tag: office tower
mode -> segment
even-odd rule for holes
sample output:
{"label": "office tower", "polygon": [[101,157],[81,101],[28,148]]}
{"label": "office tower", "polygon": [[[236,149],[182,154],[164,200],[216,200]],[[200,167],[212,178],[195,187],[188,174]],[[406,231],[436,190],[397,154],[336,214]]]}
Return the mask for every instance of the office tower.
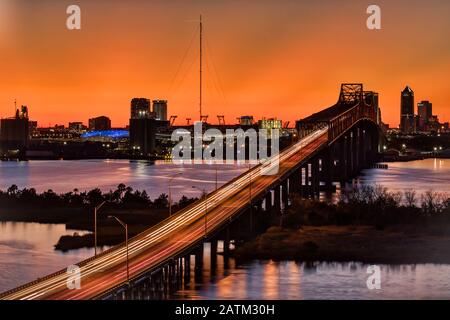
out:
{"label": "office tower", "polygon": [[408,85],[401,93],[401,107],[400,124],[400,128],[401,132],[406,133],[414,133],[415,131],[414,103],[414,93]]}
{"label": "office tower", "polygon": [[89,131],[102,131],[111,130],[111,121],[108,117],[104,116],[100,116],[95,118],[89,119]]}
{"label": "office tower", "polygon": [[150,99],[144,98],[133,98],[131,102],[131,115],[130,119],[137,119],[148,118],[151,116],[150,103]]}
{"label": "office tower", "polygon": [[161,121],[167,121],[167,113],[168,109],[167,104],[167,100],[154,100],[153,103],[153,112],[155,115],[155,119]]}
{"label": "office tower", "polygon": [[428,101],[422,101],[418,103],[418,125],[421,131],[425,131],[427,125],[432,117],[432,105],[433,104]]}

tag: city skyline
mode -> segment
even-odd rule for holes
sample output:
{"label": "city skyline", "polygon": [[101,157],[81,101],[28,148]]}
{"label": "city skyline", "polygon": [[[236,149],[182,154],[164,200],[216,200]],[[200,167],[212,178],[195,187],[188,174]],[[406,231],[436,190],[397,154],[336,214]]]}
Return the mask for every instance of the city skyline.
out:
{"label": "city skyline", "polygon": [[[367,3],[345,1],[337,5],[330,1],[320,1],[320,5],[288,2],[283,6],[263,1],[257,4],[243,3],[234,11],[234,2],[208,4],[198,0],[190,4],[135,1],[133,5],[102,1],[78,1],[82,11],[82,31],[68,31],[64,25],[66,4],[48,0],[35,4],[28,2],[3,0],[1,4],[3,13],[8,13],[9,19],[3,19],[2,27],[9,32],[0,34],[1,58],[7,63],[0,79],[0,117],[13,116],[14,100],[30,107],[31,117],[43,126],[80,121],[104,114],[111,118],[113,127],[124,127],[129,121],[129,102],[134,96],[168,100],[169,115],[178,115],[177,124],[183,124],[187,117],[196,119],[198,115],[198,78],[195,45],[188,56],[184,79],[174,85],[173,80],[183,56],[194,36],[199,13],[203,14],[205,26],[205,45],[209,51],[210,74],[205,73],[204,113],[210,115],[210,122],[216,122],[216,115],[224,115],[227,123],[234,123],[236,117],[251,114],[256,118],[275,117],[291,123],[335,103],[336,88],[342,81],[361,82],[379,92],[384,121],[394,127],[399,125],[400,92],[408,84],[415,92],[417,101],[428,100],[432,102],[434,111],[443,122],[448,122],[450,94],[445,79],[450,66],[447,58],[450,48],[446,40],[449,28],[449,4],[435,1],[433,7],[417,2],[398,1],[394,3],[379,1],[383,14],[383,28],[379,31],[370,31],[365,26]],[[348,47],[339,46],[345,42],[351,43]]]}

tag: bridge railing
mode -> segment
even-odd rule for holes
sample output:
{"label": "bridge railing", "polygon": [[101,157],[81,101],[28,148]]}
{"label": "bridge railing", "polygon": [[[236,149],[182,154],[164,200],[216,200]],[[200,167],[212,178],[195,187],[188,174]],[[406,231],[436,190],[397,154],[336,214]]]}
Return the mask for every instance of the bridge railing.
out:
{"label": "bridge railing", "polygon": [[328,128],[329,128],[328,132],[329,142],[334,141],[358,121],[364,119],[368,119],[376,121],[376,111],[374,106],[369,106],[362,102],[360,102],[350,109],[343,113],[330,120],[329,119]]}

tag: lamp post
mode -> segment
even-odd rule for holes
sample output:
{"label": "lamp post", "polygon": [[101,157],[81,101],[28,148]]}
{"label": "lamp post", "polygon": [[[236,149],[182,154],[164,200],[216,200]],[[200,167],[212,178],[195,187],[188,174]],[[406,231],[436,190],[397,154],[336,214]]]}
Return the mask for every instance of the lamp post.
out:
{"label": "lamp post", "polygon": [[126,253],[126,263],[127,279],[128,285],[129,283],[129,259],[128,240],[128,225],[115,216],[108,216],[109,219],[114,219],[120,224],[124,227],[125,231],[125,235]]}
{"label": "lamp post", "polygon": [[94,254],[96,257],[97,253],[97,214],[98,212],[101,208],[106,202],[104,200],[102,203],[94,208],[94,239],[95,237],[94,244]]}
{"label": "lamp post", "polygon": [[204,237],[207,238],[207,208],[208,210],[207,201],[207,194],[205,189],[200,189],[200,188],[196,186],[193,186],[191,187],[200,191],[204,197],[205,205],[205,212],[204,216],[205,226],[205,233]]}
{"label": "lamp post", "polygon": [[169,212],[169,216],[173,215],[172,214],[172,200],[171,185],[172,181],[176,178],[176,176],[183,174],[181,172],[177,172],[170,177],[169,182]]}

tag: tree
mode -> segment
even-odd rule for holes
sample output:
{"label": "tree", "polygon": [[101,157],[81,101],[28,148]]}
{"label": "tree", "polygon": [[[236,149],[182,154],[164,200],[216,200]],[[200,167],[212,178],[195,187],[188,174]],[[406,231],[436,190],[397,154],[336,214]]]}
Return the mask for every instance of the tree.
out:
{"label": "tree", "polygon": [[7,194],[11,196],[16,196],[18,192],[18,188],[17,185],[14,184],[7,189]]}
{"label": "tree", "polygon": [[154,206],[158,209],[160,209],[167,208],[169,203],[168,200],[168,195],[167,195],[164,193],[163,192],[154,202]]}

